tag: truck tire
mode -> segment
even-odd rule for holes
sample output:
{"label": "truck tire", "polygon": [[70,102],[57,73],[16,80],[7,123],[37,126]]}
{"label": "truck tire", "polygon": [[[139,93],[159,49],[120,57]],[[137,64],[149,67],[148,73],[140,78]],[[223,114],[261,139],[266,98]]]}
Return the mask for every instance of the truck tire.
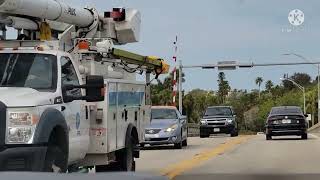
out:
{"label": "truck tire", "polygon": [[59,147],[54,145],[50,145],[48,148],[46,155],[44,169],[45,173],[46,172],[65,173],[67,170],[67,161],[66,156],[63,152]]}
{"label": "truck tire", "polygon": [[232,131],[230,135],[232,137],[237,137],[238,135],[238,131],[236,129]]}
{"label": "truck tire", "polygon": [[95,167],[95,169],[97,173],[102,172],[108,172],[127,171],[135,171],[136,167],[135,164],[134,157],[133,153],[135,144],[134,143],[133,137],[129,137],[130,139],[130,141],[126,143],[126,148],[118,151],[116,153],[116,162],[106,165],[100,165]]}
{"label": "truck tire", "polygon": [[301,137],[303,140],[307,140],[308,138],[308,134],[307,133],[303,133],[305,134],[301,135]]}
{"label": "truck tire", "polygon": [[118,162],[113,162],[115,163],[112,163],[108,165],[101,165],[95,166],[95,171],[96,173],[103,172],[114,172],[121,171],[121,170],[120,166]]}
{"label": "truck tire", "polygon": [[117,162],[119,166],[121,172],[122,171],[135,171],[135,166],[134,153],[134,149],[136,145],[134,142],[135,142],[134,138],[132,136],[130,137],[126,137],[129,138],[129,139],[126,144],[126,148],[122,150],[118,151],[117,156]]}
{"label": "truck tire", "polygon": [[266,140],[272,140],[272,136],[268,134],[266,134]]}
{"label": "truck tire", "polygon": [[210,134],[205,134],[205,133],[200,131],[200,138],[209,138],[210,136]]}

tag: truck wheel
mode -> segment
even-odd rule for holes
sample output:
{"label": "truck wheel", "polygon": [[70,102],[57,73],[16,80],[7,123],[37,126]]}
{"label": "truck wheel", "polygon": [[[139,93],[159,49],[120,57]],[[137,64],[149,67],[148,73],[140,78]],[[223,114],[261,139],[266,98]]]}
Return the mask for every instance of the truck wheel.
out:
{"label": "truck wheel", "polygon": [[205,134],[200,134],[200,138],[209,138],[210,136],[211,135]]}
{"label": "truck wheel", "polygon": [[200,131],[200,138],[209,138],[210,136],[210,134],[205,134],[205,133]]}
{"label": "truck wheel", "polygon": [[112,163],[108,165],[101,165],[95,166],[95,171],[96,173],[103,172],[114,172],[119,171],[121,170],[120,165],[118,162],[113,162],[115,163]]}
{"label": "truck wheel", "polygon": [[208,131],[202,130],[200,128],[200,138],[206,138],[210,137],[210,133],[209,135]]}
{"label": "truck wheel", "polygon": [[45,162],[44,171],[46,172],[65,173],[67,170],[67,160],[65,155],[61,149],[57,146],[51,145],[53,146],[49,146],[47,152]]}
{"label": "truck wheel", "polygon": [[135,145],[133,137],[129,137],[130,139],[126,145],[126,148],[124,150],[120,150],[120,151],[117,155],[117,160],[119,164],[121,172],[122,171],[135,171],[134,151],[134,147],[137,145]]}
{"label": "truck wheel", "polygon": [[272,136],[267,134],[266,135],[266,140],[272,140]]}
{"label": "truck wheel", "polygon": [[230,135],[231,137],[235,137],[238,136],[238,131],[237,130],[233,130]]}
{"label": "truck wheel", "polygon": [[301,138],[305,140],[308,139],[308,134],[307,133],[303,133],[305,134],[301,135]]}

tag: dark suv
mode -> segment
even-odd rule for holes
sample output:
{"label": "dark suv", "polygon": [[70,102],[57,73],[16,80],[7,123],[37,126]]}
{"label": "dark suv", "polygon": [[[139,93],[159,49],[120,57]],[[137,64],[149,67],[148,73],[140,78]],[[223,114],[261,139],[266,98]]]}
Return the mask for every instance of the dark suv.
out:
{"label": "dark suv", "polygon": [[273,135],[274,136],[279,136],[294,135],[301,136],[302,139],[308,139],[307,130],[308,125],[305,116],[302,111],[300,107],[290,106],[284,106],[282,107],[273,107],[270,112],[266,123],[266,140],[271,140]]}
{"label": "dark suv", "polygon": [[203,118],[202,119],[200,123],[200,137],[202,138],[209,137],[211,133],[212,134],[230,134],[232,138],[233,137],[238,136],[238,129],[236,120],[236,116],[231,106],[214,106],[212,107],[208,107]]}

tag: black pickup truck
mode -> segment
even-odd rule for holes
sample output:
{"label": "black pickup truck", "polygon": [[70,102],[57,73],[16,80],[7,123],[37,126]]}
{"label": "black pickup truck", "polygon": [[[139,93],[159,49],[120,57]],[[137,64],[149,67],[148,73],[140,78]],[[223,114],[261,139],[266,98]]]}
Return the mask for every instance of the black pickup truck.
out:
{"label": "black pickup truck", "polygon": [[230,134],[232,138],[233,137],[238,136],[238,128],[236,120],[236,116],[234,112],[232,107],[228,106],[215,106],[211,107],[208,107],[200,123],[200,137],[203,138],[209,137],[212,134]]}

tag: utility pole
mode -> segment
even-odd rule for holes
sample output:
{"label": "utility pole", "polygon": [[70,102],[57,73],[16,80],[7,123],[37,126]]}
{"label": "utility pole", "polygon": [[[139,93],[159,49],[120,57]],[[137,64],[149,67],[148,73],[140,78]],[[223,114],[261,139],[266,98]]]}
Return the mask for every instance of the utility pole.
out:
{"label": "utility pole", "polygon": [[[320,68],[318,63],[317,65],[315,64],[313,65],[317,66],[318,72],[317,80],[318,92],[318,101],[317,99],[318,104],[317,108],[318,112],[317,115],[318,113],[318,124],[320,120],[320,115],[319,117],[320,113],[320,79],[319,81],[320,73]],[[289,53],[287,54],[282,54],[286,56],[292,55],[304,60],[304,61],[309,62],[313,62],[311,61],[302,55],[294,53]],[[314,121],[315,118],[312,118],[312,127],[315,124]]]}
{"label": "utility pole", "polygon": [[292,83],[300,89],[303,93],[303,109],[305,115],[306,113],[306,98],[305,91],[305,87],[304,87],[301,85],[297,83],[293,80],[289,78],[280,78],[280,80],[284,80],[292,82]]}

